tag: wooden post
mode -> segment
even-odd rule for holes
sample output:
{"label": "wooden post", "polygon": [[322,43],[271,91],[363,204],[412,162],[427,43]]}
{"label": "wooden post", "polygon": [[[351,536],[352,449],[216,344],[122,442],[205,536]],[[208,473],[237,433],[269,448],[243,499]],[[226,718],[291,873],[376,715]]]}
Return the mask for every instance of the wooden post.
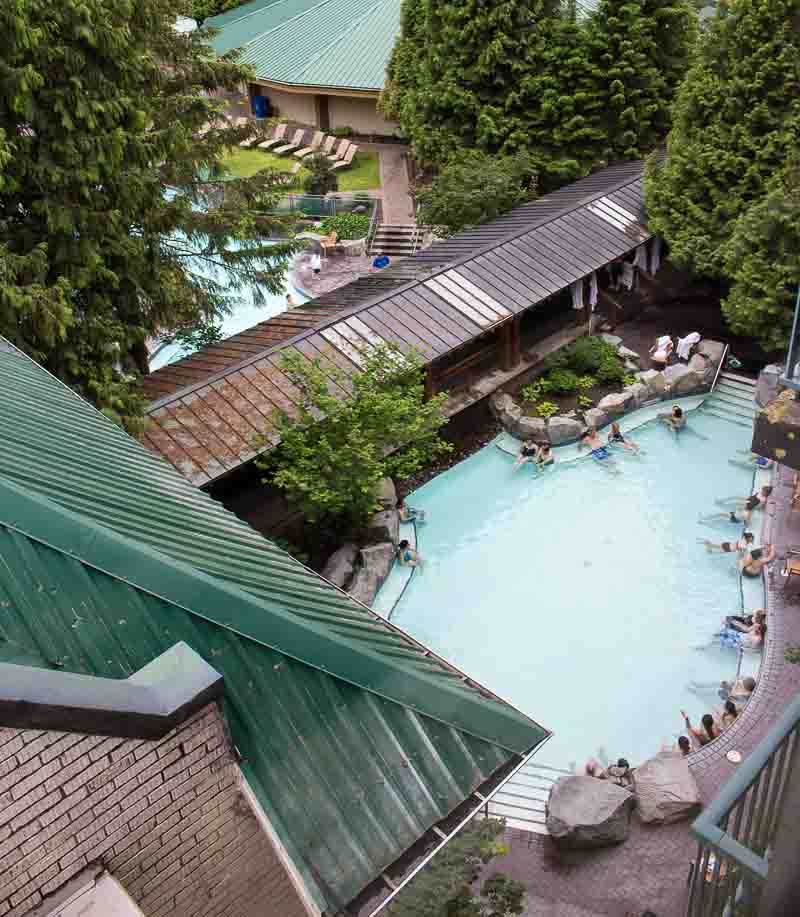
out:
{"label": "wooden post", "polygon": [[513,367],[513,319],[506,322],[499,328],[500,367],[504,371],[510,371]]}
{"label": "wooden post", "polygon": [[521,361],[521,325],[522,315],[515,315],[512,324],[512,368],[518,366]]}
{"label": "wooden post", "polygon": [[425,399],[430,400],[436,393],[436,380],[432,364],[428,364],[425,369]]}

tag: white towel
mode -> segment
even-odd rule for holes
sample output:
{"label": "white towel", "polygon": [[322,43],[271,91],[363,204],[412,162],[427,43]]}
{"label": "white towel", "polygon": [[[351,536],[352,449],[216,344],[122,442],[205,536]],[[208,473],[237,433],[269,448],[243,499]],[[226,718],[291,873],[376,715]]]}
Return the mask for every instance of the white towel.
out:
{"label": "white towel", "polygon": [[579,310],[584,308],[583,289],[583,279],[571,283],[570,287],[572,295],[573,308]]}
{"label": "white towel", "polygon": [[649,269],[649,273],[654,276],[660,268],[661,258],[661,239],[656,236],[650,242],[650,247],[649,254],[650,260]]}
{"label": "white towel", "polygon": [[634,265],[626,261],[623,264],[622,285],[627,291],[631,291],[634,287],[635,277]]}
{"label": "white towel", "polygon": [[657,339],[657,350],[664,350],[671,341],[671,336],[665,335]]}
{"label": "white towel", "polygon": [[590,276],[590,284],[589,301],[593,312],[595,308],[598,300],[598,285],[596,272],[592,272]]}
{"label": "white towel", "polygon": [[696,332],[692,332],[685,337],[678,339],[677,354],[680,360],[688,361],[690,351],[692,346],[701,340],[701,335]]}

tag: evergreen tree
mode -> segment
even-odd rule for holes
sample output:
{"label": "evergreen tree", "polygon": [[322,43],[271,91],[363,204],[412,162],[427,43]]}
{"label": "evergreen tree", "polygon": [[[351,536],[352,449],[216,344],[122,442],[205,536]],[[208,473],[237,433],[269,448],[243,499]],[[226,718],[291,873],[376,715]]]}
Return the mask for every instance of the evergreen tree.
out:
{"label": "evergreen tree", "polygon": [[732,235],[724,248],[723,264],[726,275],[731,281],[731,289],[723,304],[723,311],[734,332],[757,337],[766,351],[782,354],[788,345],[800,277],[800,184],[797,173],[793,172],[760,201],[752,205],[738,220]]}
{"label": "evergreen tree", "polygon": [[8,0],[0,5],[0,33],[5,37],[0,67],[0,197],[0,332],[114,417],[132,419],[142,410],[130,380],[147,369],[146,338],[213,319],[228,310],[232,295],[245,284],[273,292],[281,290],[283,267],[263,259],[276,253],[258,237],[270,229],[270,219],[258,215],[275,197],[281,178],[267,172],[222,186],[220,161],[226,150],[247,135],[247,128],[200,130],[221,114],[213,92],[236,89],[249,73],[230,56],[217,58],[202,31],[180,36],[173,28],[176,6],[169,0]]}
{"label": "evergreen tree", "polygon": [[686,0],[603,0],[588,23],[588,40],[597,94],[602,103],[604,132],[607,138],[607,156],[612,159],[641,157],[652,150],[666,135],[669,125],[670,107],[678,86],[685,75],[697,30],[697,15]]}
{"label": "evergreen tree", "polygon": [[[752,205],[760,203],[772,182],[785,168],[790,150],[797,147],[800,122],[800,0],[737,0],[720,8],[700,39],[698,54],[677,97],[673,113],[674,125],[668,140],[668,160],[660,169],[652,164],[647,181],[647,199],[650,227],[669,241],[673,260],[704,274],[723,278],[731,261],[725,250],[740,252],[745,239],[760,245],[770,236],[760,210],[740,228],[736,246],[728,247],[739,220]],[[742,315],[741,305],[729,300],[729,314]]]}
{"label": "evergreen tree", "polygon": [[591,94],[583,28],[572,17],[563,15],[561,0],[500,0],[491,4],[480,0],[404,0],[401,34],[389,64],[387,86],[380,105],[389,118],[397,120],[410,140],[419,162],[440,167],[458,148],[475,148],[490,153],[510,154],[524,150],[531,155],[545,189],[581,174],[597,163],[602,146],[596,124],[600,102]]}

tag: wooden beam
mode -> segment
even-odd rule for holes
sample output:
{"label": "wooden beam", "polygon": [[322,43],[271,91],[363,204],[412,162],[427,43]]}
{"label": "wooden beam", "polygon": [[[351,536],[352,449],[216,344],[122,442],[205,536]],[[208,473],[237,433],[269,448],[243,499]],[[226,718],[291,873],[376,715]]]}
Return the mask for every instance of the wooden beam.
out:
{"label": "wooden beam", "polygon": [[500,365],[504,371],[508,371],[512,369],[514,365],[513,360],[513,330],[514,322],[511,320],[506,322],[500,327],[499,332]]}
{"label": "wooden beam", "polygon": [[434,370],[432,365],[428,364],[425,368],[425,399],[428,400],[432,398],[436,393],[436,380]]}
{"label": "wooden beam", "polygon": [[513,320],[512,325],[512,368],[518,366],[521,361],[521,325],[522,315],[516,315]]}

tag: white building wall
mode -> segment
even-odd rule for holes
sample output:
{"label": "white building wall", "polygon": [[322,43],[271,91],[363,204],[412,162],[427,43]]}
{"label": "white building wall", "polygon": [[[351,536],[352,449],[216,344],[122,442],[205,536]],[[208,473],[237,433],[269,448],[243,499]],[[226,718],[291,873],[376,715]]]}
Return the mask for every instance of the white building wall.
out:
{"label": "white building wall", "polygon": [[260,94],[268,98],[280,116],[303,124],[316,125],[316,117],[315,98],[313,94],[287,92],[266,86],[260,86]]}

